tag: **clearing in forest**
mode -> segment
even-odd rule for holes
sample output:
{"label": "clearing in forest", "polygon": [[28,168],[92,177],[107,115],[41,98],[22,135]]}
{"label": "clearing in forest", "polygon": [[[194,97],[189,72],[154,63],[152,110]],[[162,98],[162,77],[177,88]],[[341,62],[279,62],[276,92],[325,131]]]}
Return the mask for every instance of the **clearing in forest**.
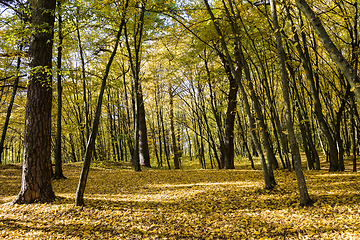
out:
{"label": "clearing in forest", "polygon": [[18,165],[5,165],[0,168],[0,239],[7,239],[360,239],[360,206],[359,186],[360,174],[351,172],[339,173],[330,173],[324,170],[318,171],[305,171],[308,188],[311,198],[316,201],[313,207],[302,208],[298,206],[299,202],[295,173],[282,170],[274,172],[278,185],[272,192],[263,191],[263,179],[260,171],[254,170],[145,170],[138,172],[124,168],[121,164],[97,163],[92,165],[85,193],[85,208],[74,207],[75,193],[81,168],[81,164],[64,164],[64,172],[68,179],[55,181],[53,185],[57,198],[53,204],[9,205],[19,191],[22,171]]}

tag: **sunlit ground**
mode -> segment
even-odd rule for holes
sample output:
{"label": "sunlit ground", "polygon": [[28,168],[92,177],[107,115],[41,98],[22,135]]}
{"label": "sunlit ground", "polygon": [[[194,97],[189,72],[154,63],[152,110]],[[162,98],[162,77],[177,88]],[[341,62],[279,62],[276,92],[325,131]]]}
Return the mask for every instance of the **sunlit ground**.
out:
{"label": "sunlit ground", "polygon": [[[313,207],[300,208],[295,174],[279,169],[275,174],[278,185],[272,192],[264,191],[261,170],[171,170],[145,169],[141,172],[137,173],[119,164],[96,162],[91,169],[86,189],[84,208],[73,206],[81,164],[64,164],[64,174],[69,178],[52,182],[58,198],[53,204],[9,205],[20,189],[21,173],[19,165],[9,165],[0,167],[0,222],[0,239],[262,239],[360,239],[360,206],[359,186],[360,174],[351,172],[339,173],[330,173],[326,170],[316,171],[305,171],[308,189],[312,199],[316,201]],[[184,165],[185,169],[191,168]]]}

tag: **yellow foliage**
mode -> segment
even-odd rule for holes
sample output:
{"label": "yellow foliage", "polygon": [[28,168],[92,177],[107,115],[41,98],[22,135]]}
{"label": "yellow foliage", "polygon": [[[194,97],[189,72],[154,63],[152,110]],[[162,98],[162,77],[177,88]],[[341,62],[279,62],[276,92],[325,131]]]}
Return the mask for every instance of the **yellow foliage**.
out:
{"label": "yellow foliage", "polygon": [[85,207],[81,208],[73,205],[81,164],[65,164],[64,172],[68,179],[52,182],[58,199],[52,204],[12,205],[7,203],[13,199],[20,189],[21,171],[19,165],[7,165],[0,168],[0,239],[7,239],[356,239],[360,239],[359,174],[350,172],[333,174],[325,171],[305,171],[310,195],[316,202],[315,207],[299,208],[295,173],[280,170],[275,172],[279,185],[271,192],[259,191],[263,186],[261,171],[247,170],[184,170],[180,171],[158,170],[145,170],[140,172],[124,169],[122,165],[105,163],[96,164],[91,168],[85,196]]}

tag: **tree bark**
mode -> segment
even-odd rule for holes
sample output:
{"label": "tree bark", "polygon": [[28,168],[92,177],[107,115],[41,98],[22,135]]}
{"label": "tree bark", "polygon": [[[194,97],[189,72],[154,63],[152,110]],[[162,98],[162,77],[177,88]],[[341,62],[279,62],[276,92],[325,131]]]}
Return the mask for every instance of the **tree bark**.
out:
{"label": "tree bark", "polygon": [[352,163],[353,161],[352,168],[353,166],[352,170],[353,172],[357,172],[357,149],[356,151],[357,147],[356,134],[355,127],[354,110],[356,106],[353,95],[351,98],[351,104],[350,108],[351,108],[350,112],[351,124],[351,138],[353,146],[352,147]]}
{"label": "tree bark", "polygon": [[33,34],[30,39],[29,54],[29,65],[30,69],[25,118],[24,155],[22,173],[22,180],[21,189],[17,197],[13,202],[18,204],[40,202],[51,202],[56,198],[52,188],[51,174],[50,170],[51,166],[51,119],[52,97],[52,71],[51,73],[52,65],[53,31],[55,17],[54,13],[56,5],[56,0],[29,0],[31,12],[31,20]]}

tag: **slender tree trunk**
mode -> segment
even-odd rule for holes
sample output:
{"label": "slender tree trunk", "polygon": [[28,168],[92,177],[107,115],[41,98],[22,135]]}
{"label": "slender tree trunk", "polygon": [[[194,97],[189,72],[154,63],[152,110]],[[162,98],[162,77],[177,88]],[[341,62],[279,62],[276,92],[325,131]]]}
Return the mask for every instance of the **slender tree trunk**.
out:
{"label": "slender tree trunk", "polygon": [[166,159],[169,170],[171,170],[171,167],[169,157],[168,145],[167,141],[165,128],[164,123],[163,116],[161,108],[160,107],[160,112],[161,126],[163,134],[164,150],[166,157]]}
{"label": "slender tree trunk", "polygon": [[84,159],[84,163],[79,181],[78,187],[76,192],[75,205],[78,206],[83,206],[84,202],[83,198],[88,174],[89,171],[92,154],[95,148],[95,142],[98,131],[100,121],[101,111],[103,96],[105,89],[106,83],[110,70],[110,68],[116,54],[120,39],[122,30],[124,26],[125,22],[126,10],[128,6],[128,0],[127,0],[124,9],[123,17],[120,24],[115,43],[114,48],[112,52],[106,67],[104,76],[102,80],[102,83],[98,99],[98,102],[95,114],[94,119],[92,130],[87,145]]}
{"label": "slender tree trunk", "polygon": [[[127,143],[129,150],[131,158],[132,160],[134,153],[133,155],[134,149],[132,139],[130,133],[131,126],[130,119],[130,108],[128,98],[127,86],[126,81],[126,77],[125,70],[124,66],[122,67],[123,71],[123,78],[124,90],[125,100],[126,116],[124,116],[123,125],[124,132],[126,133],[127,137],[126,143]],[[127,157],[127,154],[126,155]]]}
{"label": "slender tree trunk", "polygon": [[169,98],[170,104],[169,102],[170,110],[169,116],[170,122],[170,127],[172,142],[173,157],[174,163],[174,168],[176,169],[180,169],[179,153],[178,150],[176,137],[174,123],[174,112],[173,95],[173,91],[170,83],[168,92],[170,100]]}
{"label": "slender tree trunk", "polygon": [[31,12],[31,16],[32,35],[30,39],[30,44],[28,52],[29,57],[30,77],[27,92],[27,98],[25,118],[24,157],[23,161],[21,190],[13,203],[51,202],[56,198],[52,188],[51,171],[51,119],[52,97],[52,80],[51,76],[52,62],[53,35],[54,19],[55,21],[54,13],[56,5],[56,0],[29,0]]}
{"label": "slender tree trunk", "polygon": [[[86,73],[85,64],[84,53],[80,34],[79,25],[78,19],[76,19],[76,31],[78,40],[78,44],[80,56],[82,73],[82,80],[83,94],[85,122],[85,136],[87,140],[89,138],[90,130],[89,112],[89,108],[87,96],[86,81]],[[80,14],[79,11],[78,14]]]}
{"label": "slender tree trunk", "polygon": [[245,146],[246,152],[248,156],[249,160],[251,164],[251,167],[254,171],[255,169],[254,162],[252,156],[252,155],[249,148],[246,137],[246,134],[242,126],[240,116],[238,111],[237,114],[239,125],[239,127],[241,132],[240,134],[242,138],[243,142]]}
{"label": "slender tree trunk", "polygon": [[275,35],[276,39],[280,70],[282,82],[284,103],[285,103],[285,112],[288,131],[290,143],[294,164],[300,196],[300,205],[303,206],[311,205],[313,202],[310,197],[307,190],[306,184],[301,165],[301,158],[297,141],[295,135],[291,113],[291,109],[289,93],[289,84],[287,75],[286,71],[285,60],[285,56],[282,44],[282,40],[281,38],[280,31],[277,19],[276,7],[275,0],[270,0],[271,9]]}
{"label": "slender tree trunk", "polygon": [[[248,101],[247,94],[242,84],[241,79],[241,73],[234,68],[234,67],[222,33],[220,29],[216,23],[215,17],[213,13],[207,0],[204,0],[207,10],[211,17],[213,23],[219,36],[221,37],[221,42],[222,48],[225,52],[227,61],[228,61],[231,72],[236,80],[243,98],[247,114],[250,129],[254,129],[255,129],[255,122],[250,109],[250,105]],[[255,131],[252,130],[251,133],[253,140],[254,144],[259,155],[262,168],[262,171],[265,183],[265,189],[272,189],[273,187],[269,174],[264,155],[261,147],[260,142],[256,135]],[[239,67],[242,65],[239,65],[238,69],[242,69]],[[241,45],[239,50],[240,52]]]}
{"label": "slender tree trunk", "polygon": [[76,152],[75,148],[72,134],[70,132],[69,137],[69,141],[71,150],[72,162],[77,162]]}
{"label": "slender tree trunk", "polygon": [[161,125],[159,103],[158,85],[156,85],[155,96],[156,109],[157,123],[158,136],[159,146],[159,152],[160,164],[159,166],[163,167],[163,152],[162,148],[161,131],[162,133],[161,128],[162,130]]}
{"label": "slender tree trunk", "polygon": [[191,140],[188,128],[186,126],[186,132],[188,139],[188,147],[189,151],[188,149],[189,153],[189,160],[191,163],[193,159],[192,158],[192,147]]}
{"label": "slender tree trunk", "polygon": [[[319,96],[320,89],[316,88],[313,74],[309,55],[306,46],[304,46],[304,52],[301,48],[300,41],[297,33],[293,23],[292,26],[294,33],[294,37],[297,44],[296,46],[302,62],[304,70],[305,70],[305,74],[309,83],[314,106],[314,110],[318,120],[321,129],[327,139],[329,145],[330,155],[330,171],[338,171],[338,152],[335,139],[331,131],[330,127],[326,121],[324,116]],[[304,34],[302,34],[303,38],[303,42],[307,42]],[[287,14],[290,15],[290,13]]]}
{"label": "slender tree trunk", "polygon": [[[319,156],[312,137],[312,132],[311,127],[309,123],[309,118],[306,111],[304,107],[304,103],[302,103],[301,98],[298,92],[298,89],[296,85],[295,77],[295,73],[293,69],[289,65],[288,69],[293,80],[294,89],[295,95],[298,105],[298,113],[300,125],[300,128],[303,127],[303,129],[301,129],[302,133],[306,139],[303,141],[306,141],[308,148],[309,153],[311,160],[308,159],[309,162],[313,162],[316,164],[315,167],[316,170],[320,170],[320,163]],[[301,121],[302,118],[305,121]]]}
{"label": "slender tree trunk", "polygon": [[[1,163],[1,159],[4,148],[4,144],[8,127],[12,111],[12,109],[15,99],[18,87],[19,80],[20,78],[19,74],[21,62],[21,58],[19,57],[18,56],[16,69],[17,71],[17,75],[15,78],[14,84],[13,85],[13,89],[9,105],[8,107],[4,125],[0,141],[0,165]],[[19,50],[22,51],[22,47],[21,45]]]}
{"label": "slender tree trunk", "polygon": [[58,103],[57,116],[57,125],[55,153],[55,169],[53,178],[56,179],[62,179],[67,178],[63,175],[62,164],[62,149],[61,140],[62,127],[61,123],[62,111],[62,83],[61,85],[62,77],[62,46],[63,42],[62,23],[62,15],[61,4],[59,0],[58,3],[58,9],[59,13],[58,20],[59,29],[58,30],[59,38],[59,42],[57,62],[57,88],[58,94],[57,99]]}
{"label": "slender tree trunk", "polygon": [[351,138],[353,146],[352,147],[352,166],[353,166],[352,170],[353,172],[357,172],[357,147],[356,134],[355,127],[354,110],[356,106],[354,98],[354,96],[351,96],[350,116],[351,124]]}
{"label": "slender tree trunk", "polygon": [[330,38],[330,37],[323,26],[319,18],[306,2],[306,0],[295,0],[297,5],[300,9],[305,15],[310,22],[318,36],[323,45],[335,63],[343,73],[350,85],[355,94],[356,98],[360,101],[360,95],[359,78],[357,75],[356,71],[352,68],[348,62],[344,57],[341,52],[335,45]]}

